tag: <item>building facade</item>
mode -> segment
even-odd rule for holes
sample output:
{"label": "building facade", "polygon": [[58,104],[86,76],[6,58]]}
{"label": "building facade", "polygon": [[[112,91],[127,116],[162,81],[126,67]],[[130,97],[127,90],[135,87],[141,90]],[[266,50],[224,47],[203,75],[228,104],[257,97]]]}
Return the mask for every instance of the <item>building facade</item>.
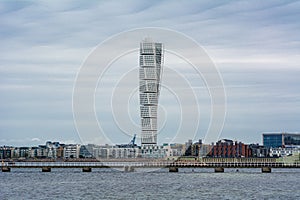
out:
{"label": "building facade", "polygon": [[272,148],[287,147],[299,146],[300,148],[300,133],[263,133],[263,145],[268,148]]}
{"label": "building facade", "polygon": [[270,157],[280,157],[291,156],[297,154],[299,154],[300,152],[300,148],[292,147],[287,148],[283,148],[279,147],[280,148],[270,148],[270,154],[269,152]]}
{"label": "building facade", "polygon": [[163,57],[163,47],[162,43],[157,43],[153,42],[149,39],[146,39],[140,43],[140,49],[139,66],[140,64],[139,73],[139,89],[140,105],[141,127],[141,145],[157,145],[157,112],[158,102],[160,91],[160,85],[162,73]]}
{"label": "building facade", "polygon": [[13,152],[14,148],[11,146],[4,146],[0,147],[0,159],[8,159],[12,157]]}
{"label": "building facade", "polygon": [[80,146],[82,145],[76,144],[68,144],[64,146],[64,157],[67,158],[79,158],[80,150]]}
{"label": "building facade", "polygon": [[244,144],[245,143],[224,139],[222,140],[218,141],[212,148],[208,155],[210,157],[230,158],[249,157],[251,157],[251,150],[248,145]]}
{"label": "building facade", "polygon": [[267,148],[262,145],[256,144],[250,144],[249,147],[251,149],[252,157],[269,157],[269,149]]}

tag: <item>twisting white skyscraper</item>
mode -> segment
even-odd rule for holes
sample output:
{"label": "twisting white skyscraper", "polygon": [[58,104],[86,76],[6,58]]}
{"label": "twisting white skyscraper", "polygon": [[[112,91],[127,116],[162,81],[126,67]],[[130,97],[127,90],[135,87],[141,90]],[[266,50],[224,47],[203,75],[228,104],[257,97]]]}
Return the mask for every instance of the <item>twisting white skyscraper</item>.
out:
{"label": "twisting white skyscraper", "polygon": [[140,98],[140,105],[141,127],[142,130],[141,135],[141,145],[157,145],[157,113],[158,101],[160,90],[160,83],[162,75],[163,53],[163,47],[162,43],[157,43],[150,41],[152,40],[147,38],[140,43],[140,55],[139,62],[140,66],[139,70],[140,88],[139,86]]}

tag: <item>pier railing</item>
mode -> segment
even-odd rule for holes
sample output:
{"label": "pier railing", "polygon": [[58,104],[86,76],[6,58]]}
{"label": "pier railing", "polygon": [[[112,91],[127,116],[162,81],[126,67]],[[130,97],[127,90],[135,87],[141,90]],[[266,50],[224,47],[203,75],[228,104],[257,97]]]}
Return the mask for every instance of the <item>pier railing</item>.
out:
{"label": "pier railing", "polygon": [[291,163],[269,162],[210,162],[175,162],[168,161],[164,162],[3,162],[1,167],[18,168],[40,168],[44,167],[55,168],[82,168],[86,167],[93,168],[122,168],[128,166],[136,168],[165,168],[169,167],[186,168],[214,168],[218,167],[227,168],[260,168],[264,167],[277,168],[300,168],[300,163]]}

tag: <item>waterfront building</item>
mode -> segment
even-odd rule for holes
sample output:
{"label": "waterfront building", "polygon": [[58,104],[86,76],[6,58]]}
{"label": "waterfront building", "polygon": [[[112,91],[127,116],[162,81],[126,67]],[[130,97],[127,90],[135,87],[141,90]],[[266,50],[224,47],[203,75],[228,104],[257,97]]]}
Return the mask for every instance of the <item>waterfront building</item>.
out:
{"label": "waterfront building", "polygon": [[105,159],[113,158],[112,151],[113,146],[105,146],[107,147],[102,147],[98,148],[95,152],[96,152],[96,158],[100,158]]}
{"label": "waterfront building", "polygon": [[144,145],[142,146],[141,147],[141,157],[146,158],[165,158],[167,155],[166,150],[167,149],[163,147],[165,146],[151,145]]}
{"label": "waterfront building", "polygon": [[193,143],[191,139],[190,139],[185,143],[184,148],[184,155],[187,156],[191,156],[192,154]]}
{"label": "waterfront building", "polygon": [[101,158],[99,159],[106,159],[113,158],[113,151],[111,150],[115,147],[113,145],[109,145],[107,144],[102,146],[96,145],[93,149],[93,154],[97,159]]}
{"label": "waterfront building", "polygon": [[187,140],[189,141],[185,143],[183,150],[184,153],[181,155],[187,156],[202,157],[206,157],[208,155],[212,148],[212,145],[208,144],[203,144],[201,139],[198,139],[200,140],[194,143],[193,144],[192,140]]}
{"label": "waterfront building", "polygon": [[88,150],[88,145],[81,145],[80,150],[79,157],[82,158],[92,158],[93,157],[92,152]]}
{"label": "waterfront building", "polygon": [[60,144],[59,147],[56,148],[56,154],[57,158],[61,158],[60,159],[64,158],[64,148],[65,144]]}
{"label": "waterfront building", "polygon": [[249,147],[251,150],[252,157],[268,157],[269,155],[269,149],[262,145],[256,144],[250,144]]}
{"label": "waterfront building", "polygon": [[201,144],[199,147],[199,153],[197,154],[195,154],[195,156],[202,157],[206,157],[210,152],[212,148],[212,145],[210,144]]}
{"label": "waterfront building", "polygon": [[59,142],[55,142],[47,141],[46,144],[47,154],[47,158],[57,158],[57,150],[60,146]]}
{"label": "waterfront building", "polygon": [[299,146],[300,148],[300,133],[263,133],[263,145],[268,148],[272,148],[287,147]]}
{"label": "waterfront building", "polygon": [[95,148],[96,150],[98,146],[99,145],[92,144],[89,144],[85,145],[81,145],[80,150],[80,157],[87,158],[95,158],[96,156]]}
{"label": "waterfront building", "polygon": [[12,155],[14,147],[10,146],[4,146],[0,147],[0,159],[8,159],[12,157]]}
{"label": "waterfront building", "polygon": [[269,155],[271,157],[282,157],[295,155],[300,153],[300,148],[296,147],[290,147],[284,148],[280,147],[278,148],[270,148]]}
{"label": "waterfront building", "polygon": [[64,157],[67,158],[79,158],[80,149],[80,145],[78,144],[68,144],[64,146]]}
{"label": "waterfront building", "polygon": [[20,147],[17,147],[13,148],[12,154],[12,158],[20,158]]}
{"label": "waterfront building", "polygon": [[173,143],[171,144],[163,144],[163,148],[165,152],[167,158],[169,158],[173,157],[173,158],[181,156],[185,153],[184,152],[185,145],[181,144]]}
{"label": "waterfront building", "polygon": [[[162,75],[163,57],[163,47],[162,43],[151,42],[151,39],[147,38],[140,43],[140,49],[139,66],[140,64],[139,73],[139,93],[140,105],[141,127],[141,146],[149,145],[153,146],[157,145],[157,112],[158,102],[160,91],[161,79]],[[145,147],[142,152],[147,152],[147,155],[150,151],[152,152],[160,148]]]}
{"label": "waterfront building", "polygon": [[107,159],[117,159],[136,158],[141,157],[141,152],[140,147],[136,146],[128,147],[121,145],[99,145],[90,144],[86,145],[82,145],[80,148],[80,157],[83,158],[88,158]]}
{"label": "waterfront building", "polygon": [[230,158],[247,157],[251,157],[251,151],[248,145],[244,144],[245,143],[224,139],[222,140],[218,141],[212,148],[208,155],[210,157],[217,157]]}
{"label": "waterfront building", "polygon": [[116,147],[112,149],[112,158],[118,158],[116,159],[120,158],[122,159],[131,158],[136,158],[140,157],[140,149],[138,147],[132,148],[122,148]]}
{"label": "waterfront building", "polygon": [[184,150],[185,146],[184,144],[173,143],[175,144],[170,144],[171,154],[173,156],[178,156],[176,157],[181,156],[184,154]]}
{"label": "waterfront building", "polygon": [[37,153],[38,147],[32,147],[30,148],[29,157],[32,158],[36,158],[37,157]]}
{"label": "waterfront building", "polygon": [[36,155],[37,153],[37,158],[47,158],[48,154],[48,151],[46,145],[39,145],[37,151]]}

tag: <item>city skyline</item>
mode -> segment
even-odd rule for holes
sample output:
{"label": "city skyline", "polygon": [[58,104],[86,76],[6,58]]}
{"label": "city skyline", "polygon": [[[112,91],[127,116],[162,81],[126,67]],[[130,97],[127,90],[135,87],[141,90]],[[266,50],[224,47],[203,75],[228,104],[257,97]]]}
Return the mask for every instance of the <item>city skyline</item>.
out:
{"label": "city skyline", "polygon": [[[227,112],[224,128],[220,137],[236,139],[249,143],[262,140],[260,135],[264,132],[299,132],[300,95],[299,90],[299,69],[300,29],[298,20],[300,4],[298,1],[270,1],[259,3],[228,1],[217,2],[203,1],[183,2],[179,3],[164,1],[153,4],[145,1],[129,1],[121,6],[119,1],[105,2],[79,2],[70,4],[66,2],[2,1],[0,5],[1,9],[0,18],[1,31],[0,80],[1,101],[0,108],[0,145],[34,145],[49,140],[67,143],[81,143],[74,125],[72,111],[72,92],[76,75],[85,59],[97,45],[113,35],[135,28],[148,27],[159,27],[181,32],[194,40],[204,48],[218,68],[223,79],[227,98]],[[200,107],[201,120],[198,132],[195,138],[179,138],[182,140],[204,138],[210,117],[209,112],[210,99],[204,84],[200,83],[180,60],[169,54],[165,65],[177,68],[189,80],[198,98],[197,103]],[[160,98],[160,104],[165,106],[167,113],[175,113],[166,117],[166,125],[158,124],[163,129],[159,144],[169,140],[175,131],[170,124],[178,124],[177,109],[178,105],[166,89],[162,88],[164,94]],[[113,133],[114,143],[123,143],[131,138],[118,129],[113,120],[109,106],[96,105],[97,113],[104,113],[98,116],[103,123],[105,131]],[[114,64],[119,70],[126,73],[126,66],[138,65],[138,59],[135,53]],[[136,92],[131,104],[133,121],[139,124],[139,113],[135,107],[139,97]],[[107,83],[107,89],[111,88],[122,74],[116,71],[111,71],[107,79],[113,83]],[[95,95],[99,99],[103,93],[99,92]],[[167,114],[160,110],[159,115]],[[139,38],[135,40],[138,48]],[[103,96],[111,93],[107,92]]]}
{"label": "city skyline", "polygon": [[8,146],[0,146],[0,159],[42,159],[86,159],[84,158],[91,159],[137,159],[141,158],[158,159],[164,158],[168,160],[174,160],[175,156],[178,159],[185,157],[189,160],[190,156],[201,158],[210,157],[221,158],[254,158],[287,157],[295,159],[299,158],[300,148],[300,134],[286,133],[263,133],[263,144],[246,144],[241,141],[236,141],[229,139],[222,139],[210,144],[204,144],[200,138],[197,142],[189,140],[184,143],[162,144],[161,145],[153,144],[152,140],[150,142],[143,143],[143,137],[141,146],[135,144],[135,136],[129,144],[123,144],[111,145],[107,144],[103,145],[91,144],[64,144],[57,142],[47,141],[46,144],[41,144],[37,146],[24,146],[20,147]]}

